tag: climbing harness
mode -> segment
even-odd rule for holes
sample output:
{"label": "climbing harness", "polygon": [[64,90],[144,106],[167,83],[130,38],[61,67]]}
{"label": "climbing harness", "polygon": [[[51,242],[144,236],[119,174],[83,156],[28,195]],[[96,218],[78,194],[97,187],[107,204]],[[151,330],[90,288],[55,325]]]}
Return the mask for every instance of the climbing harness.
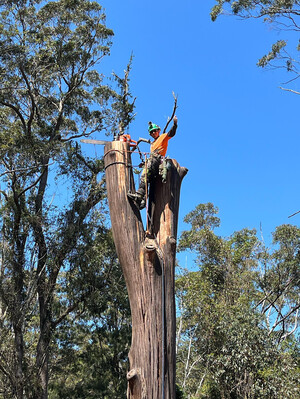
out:
{"label": "climbing harness", "polygon": [[[148,194],[148,179],[147,181],[148,168],[147,155],[145,154],[144,168],[145,174],[145,191],[146,211],[147,217],[146,230],[146,234],[149,234],[149,219],[148,214],[149,216],[148,209],[148,200],[147,202]],[[150,221],[152,226],[152,218]]]}

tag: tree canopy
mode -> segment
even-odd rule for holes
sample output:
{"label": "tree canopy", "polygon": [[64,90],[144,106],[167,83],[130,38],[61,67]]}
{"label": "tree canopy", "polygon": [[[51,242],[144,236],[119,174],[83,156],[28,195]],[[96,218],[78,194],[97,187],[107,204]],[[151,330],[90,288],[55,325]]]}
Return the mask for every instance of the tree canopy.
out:
{"label": "tree canopy", "polygon": [[82,153],[78,139],[94,133],[115,134],[121,125],[126,128],[132,117],[133,103],[129,103],[128,77],[129,65],[125,79],[118,78],[115,89],[100,71],[100,61],[109,54],[113,32],[105,24],[105,15],[99,3],[85,0],[66,0],[52,1],[1,1],[0,6],[0,162],[1,265],[0,298],[1,342],[0,370],[1,374],[0,391],[7,398],[47,398],[50,364],[51,368],[57,328],[70,317],[75,318],[82,312],[83,305],[97,287],[103,287],[110,278],[112,249],[106,242],[110,240],[110,233],[106,225],[105,206],[105,182],[103,178],[103,163],[101,159],[90,159]]}
{"label": "tree canopy", "polygon": [[[108,222],[103,160],[87,157],[81,149],[80,138],[93,134],[114,136],[125,129],[133,119],[134,103],[128,86],[131,59],[122,78],[114,74],[113,82],[106,78],[101,68],[102,58],[109,56],[113,31],[106,26],[105,15],[99,3],[86,0],[60,0],[54,1],[26,0],[10,1],[0,1],[0,339],[0,396],[6,399],[110,398],[115,399],[125,396],[128,346],[130,342],[130,310],[126,291]],[[253,229],[243,229],[226,238],[218,236],[215,232],[220,223],[215,205],[209,203],[198,206],[184,218],[191,227],[181,235],[179,250],[193,250],[197,257],[195,271],[186,270],[177,277],[178,328],[177,341],[178,397],[210,399],[295,398],[299,393],[299,344],[297,340],[299,317],[299,267],[300,229],[291,225],[280,225],[273,234],[273,246],[268,249]],[[214,20],[228,4],[236,15],[269,18],[271,22],[281,22],[283,17],[297,31],[298,1],[219,1],[211,14]],[[262,66],[279,57],[285,49],[285,42],[279,42]],[[296,63],[293,58],[290,70],[296,72]]]}
{"label": "tree canopy", "polygon": [[234,233],[228,238],[223,238],[214,234],[214,229],[219,226],[218,210],[212,203],[198,205],[184,220],[191,225],[191,229],[183,232],[179,244],[179,250],[192,249],[197,256],[196,263],[198,271],[185,270],[177,279],[178,324],[177,347],[178,376],[180,384],[188,398],[205,398],[209,399],[226,398],[293,398],[299,394],[299,343],[297,339],[299,316],[299,229],[294,226],[284,225],[277,228],[274,234],[274,249],[267,249],[262,241],[257,238],[255,230],[244,229]]}
{"label": "tree canopy", "polygon": [[299,90],[293,90],[288,87],[291,83],[299,78],[299,39],[297,34],[300,30],[300,23],[299,19],[300,11],[300,2],[296,0],[216,0],[216,4],[211,11],[211,17],[214,22],[219,15],[229,12],[244,19],[250,18],[261,19],[266,23],[271,24],[277,28],[281,33],[282,37],[274,43],[268,53],[261,57],[258,62],[258,66],[265,67],[285,68],[290,77],[284,85],[283,89],[299,94]]}

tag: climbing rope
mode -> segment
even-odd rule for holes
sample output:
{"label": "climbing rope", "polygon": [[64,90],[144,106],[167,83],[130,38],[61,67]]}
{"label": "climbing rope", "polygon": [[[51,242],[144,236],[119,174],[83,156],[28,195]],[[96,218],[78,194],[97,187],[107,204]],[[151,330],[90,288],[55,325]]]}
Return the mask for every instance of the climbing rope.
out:
{"label": "climbing rope", "polygon": [[148,194],[148,189],[147,172],[148,174],[147,165],[147,155],[145,155],[144,167],[145,171],[145,198],[146,204],[145,202],[147,218],[146,227],[146,233],[150,232],[149,231],[149,222],[148,205],[148,200],[147,202]]}
{"label": "climbing rope", "polygon": [[117,161],[113,162],[105,166],[104,169],[105,170],[110,166],[117,164],[122,164],[126,166],[127,167],[131,168],[132,166],[132,164],[128,164],[125,162],[120,161]]}
{"label": "climbing rope", "polygon": [[[149,152],[144,152],[142,153],[138,148],[138,152],[136,151],[121,150],[115,149],[111,149],[106,152],[103,157],[106,157],[109,153],[114,152],[118,152],[122,154],[125,153],[138,153],[140,156],[143,164],[144,162],[144,161],[142,157],[143,156],[142,154],[146,155],[144,156],[146,157]],[[110,166],[117,164],[122,164],[130,168],[136,168],[140,167],[140,163],[139,165],[128,164],[127,162],[117,161],[115,161],[105,166],[105,170]]]}
{"label": "climbing rope", "polygon": [[[107,151],[103,156],[104,157],[110,153],[111,152],[118,152],[122,154],[123,153],[136,153],[140,155],[140,157],[144,154],[150,154],[150,152],[141,152],[138,148],[138,151],[128,150],[111,149]],[[141,160],[143,161],[142,157]]]}
{"label": "climbing rope", "polygon": [[[127,153],[138,153],[141,159],[143,165],[144,161],[142,157],[142,154],[140,150],[137,145],[138,151],[127,150],[111,149],[106,152],[103,157],[106,157],[109,153],[114,152],[118,152],[122,154]],[[120,164],[122,164],[129,168],[137,168],[141,166],[140,164],[138,165],[128,164],[130,163],[119,161],[114,161],[104,167],[105,172],[107,168],[113,165]],[[129,192],[131,189],[131,174],[129,174]],[[150,153],[144,152],[145,157],[148,155],[145,155]]]}

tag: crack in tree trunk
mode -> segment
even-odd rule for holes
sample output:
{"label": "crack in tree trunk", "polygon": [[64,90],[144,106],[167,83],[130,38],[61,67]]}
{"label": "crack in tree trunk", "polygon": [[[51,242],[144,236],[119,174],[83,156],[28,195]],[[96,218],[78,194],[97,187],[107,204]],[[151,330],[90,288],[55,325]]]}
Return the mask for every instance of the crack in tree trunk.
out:
{"label": "crack in tree trunk", "polygon": [[159,177],[150,187],[148,215],[154,209],[152,220],[152,236],[147,236],[144,229],[140,212],[132,201],[128,200],[127,195],[129,188],[133,191],[134,187],[131,166],[131,156],[128,144],[121,142],[115,141],[105,145],[105,161],[107,192],[110,211],[112,228],[116,249],[126,282],[130,302],[132,322],[132,342],[129,354],[130,370],[127,375],[128,383],[127,399],[150,399],[161,398],[164,392],[165,399],[175,399],[175,342],[176,334],[174,274],[180,186],[183,178],[187,172],[187,168],[183,168],[174,160],[170,161],[171,167],[168,173],[167,181],[164,185]]}

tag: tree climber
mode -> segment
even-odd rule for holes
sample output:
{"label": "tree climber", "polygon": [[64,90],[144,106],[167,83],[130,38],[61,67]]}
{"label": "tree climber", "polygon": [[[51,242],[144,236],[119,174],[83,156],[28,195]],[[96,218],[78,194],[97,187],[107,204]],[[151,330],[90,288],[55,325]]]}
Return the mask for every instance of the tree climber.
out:
{"label": "tree climber", "polygon": [[160,135],[161,130],[159,126],[151,122],[149,122],[148,130],[150,135],[154,140],[151,145],[151,150],[149,158],[147,161],[147,166],[145,166],[142,173],[138,190],[134,193],[128,192],[127,195],[129,198],[133,200],[139,209],[143,209],[146,204],[146,170],[147,172],[147,184],[152,182],[155,177],[159,174],[159,167],[162,162],[164,156],[166,155],[168,144],[169,139],[175,135],[177,127],[177,119],[176,114],[173,118],[173,125],[168,133],[164,133]]}

